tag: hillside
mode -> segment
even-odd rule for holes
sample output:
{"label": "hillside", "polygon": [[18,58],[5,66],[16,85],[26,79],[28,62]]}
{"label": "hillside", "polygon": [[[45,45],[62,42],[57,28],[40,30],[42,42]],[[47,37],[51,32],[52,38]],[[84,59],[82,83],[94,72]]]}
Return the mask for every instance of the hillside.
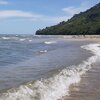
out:
{"label": "hillside", "polygon": [[57,25],[49,27],[47,27],[44,29],[38,30],[36,33],[36,35],[100,35],[100,3],[96,5],[88,10],[84,12],[82,12],[73,16],[72,18],[65,22],[65,21],[62,22]]}

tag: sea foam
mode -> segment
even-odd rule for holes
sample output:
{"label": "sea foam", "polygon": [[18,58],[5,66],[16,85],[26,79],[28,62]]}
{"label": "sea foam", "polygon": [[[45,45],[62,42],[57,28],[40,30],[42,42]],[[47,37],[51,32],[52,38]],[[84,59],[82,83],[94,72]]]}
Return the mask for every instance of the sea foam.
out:
{"label": "sea foam", "polygon": [[5,40],[10,39],[9,37],[3,37],[1,38]]}
{"label": "sea foam", "polygon": [[69,88],[71,84],[74,84],[80,82],[81,78],[81,74],[82,75],[91,68],[91,65],[96,62],[97,58],[99,58],[100,56],[100,47],[99,49],[100,44],[88,44],[90,45],[81,46],[81,48],[91,51],[93,54],[93,56],[92,56],[85,61],[84,61],[80,64],[76,66],[75,65],[67,67],[59,71],[59,73],[52,76],[52,77],[45,79],[37,80],[32,82],[28,82],[27,84],[19,86],[18,88],[15,88],[8,90],[4,93],[0,94],[0,100],[57,100],[62,98],[62,96],[69,95],[70,95],[69,92],[70,91]]}
{"label": "sea foam", "polygon": [[55,41],[46,41],[43,43],[48,44],[53,44],[57,42]]}

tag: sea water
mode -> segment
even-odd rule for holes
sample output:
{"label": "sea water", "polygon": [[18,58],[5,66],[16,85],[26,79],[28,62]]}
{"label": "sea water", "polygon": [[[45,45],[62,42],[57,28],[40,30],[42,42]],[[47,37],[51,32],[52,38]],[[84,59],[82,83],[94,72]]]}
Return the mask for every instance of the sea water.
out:
{"label": "sea water", "polygon": [[99,44],[95,44],[89,41],[84,41],[68,40],[58,36],[43,36],[23,35],[0,35],[0,100],[57,100],[62,98],[62,96],[69,95],[69,86],[72,84],[79,82],[81,79],[81,75],[83,74],[91,68],[92,63],[94,63],[99,55]]}

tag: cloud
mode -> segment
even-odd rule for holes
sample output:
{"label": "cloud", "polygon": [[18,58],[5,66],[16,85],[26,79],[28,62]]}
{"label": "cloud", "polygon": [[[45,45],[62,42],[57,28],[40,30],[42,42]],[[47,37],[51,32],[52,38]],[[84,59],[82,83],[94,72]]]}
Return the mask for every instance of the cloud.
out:
{"label": "cloud", "polygon": [[66,21],[71,18],[74,14],[79,14],[77,13],[82,12],[91,7],[92,6],[88,3],[90,2],[84,2],[79,5],[81,6],[76,7],[72,6],[64,8],[61,9],[61,13],[62,11],[65,12],[65,15],[59,16],[49,16],[41,14],[35,14],[31,12],[28,12],[20,10],[1,10],[0,13],[0,19],[5,18],[13,18],[11,17],[18,18],[26,18],[34,22],[45,23],[50,23],[54,24],[58,23],[62,21]]}
{"label": "cloud", "polygon": [[70,7],[63,8],[62,11],[63,11],[68,15],[72,15],[77,14],[86,10],[89,8],[90,8],[90,6],[89,2],[82,2],[79,7],[70,6]]}
{"label": "cloud", "polygon": [[79,8],[72,7],[69,7],[61,9],[69,15],[71,15],[79,13],[81,11],[83,11]]}
{"label": "cloud", "polygon": [[6,18],[15,17],[19,17],[32,18],[37,18],[41,15],[37,15],[30,12],[26,12],[19,10],[2,10],[4,11],[0,11],[0,18]]}
{"label": "cloud", "polygon": [[19,10],[3,10],[1,11],[0,12],[0,16],[1,20],[3,17],[3,19],[8,18],[26,18],[31,20],[34,21],[41,22],[39,21],[43,22],[56,23],[66,20],[70,18],[70,16],[48,16],[40,14],[34,14],[31,12],[27,12]]}
{"label": "cloud", "polygon": [[2,0],[3,1],[0,0],[0,5],[7,5],[10,4],[6,1],[4,1]]}
{"label": "cloud", "polygon": [[47,22],[52,23],[58,23],[62,21],[66,21],[72,16],[42,16],[40,17],[39,17],[37,21]]}
{"label": "cloud", "polygon": [[[54,24],[58,23],[62,21],[66,21],[70,18],[75,14],[79,14],[77,13],[82,12],[91,7],[91,5],[88,1],[84,2],[86,1],[82,2],[78,7],[71,6],[67,7],[61,9],[61,13],[62,11],[66,13],[64,15],[56,16],[51,16],[40,14],[34,14],[33,12],[29,12],[20,10],[1,10],[0,13],[0,19],[5,18],[13,18],[11,17],[18,18],[26,18],[30,20],[35,22],[46,23],[54,23]],[[0,3],[3,4],[7,4],[9,3],[4,0],[0,0]]]}

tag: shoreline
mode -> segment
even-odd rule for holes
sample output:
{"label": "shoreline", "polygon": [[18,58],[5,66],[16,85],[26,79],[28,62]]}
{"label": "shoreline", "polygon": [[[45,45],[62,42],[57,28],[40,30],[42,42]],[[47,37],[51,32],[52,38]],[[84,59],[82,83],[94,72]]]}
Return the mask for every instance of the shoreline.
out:
{"label": "shoreline", "polygon": [[70,39],[79,40],[83,40],[96,41],[100,41],[100,35],[69,35],[67,36],[63,36],[64,39]]}
{"label": "shoreline", "polygon": [[99,60],[100,58],[98,58],[96,62],[92,64],[92,65],[91,69],[86,72],[86,73],[81,76],[81,81],[79,83],[73,84],[70,86],[70,89],[69,94],[71,95],[67,96],[65,96],[61,99],[64,100],[100,100],[100,66],[99,68],[100,64]]}
{"label": "shoreline", "polygon": [[66,96],[62,99],[65,100],[100,100],[100,66],[99,68],[100,64],[99,62],[94,64],[93,63],[92,69],[88,71],[88,72],[83,75],[81,80],[80,83],[75,84],[70,86],[70,95],[68,96]]}
{"label": "shoreline", "polygon": [[[75,99],[75,98],[75,93],[73,96],[73,90],[76,94],[78,90],[82,90],[80,89],[75,87],[77,83],[78,84],[80,85],[80,80],[82,77],[80,76],[84,76],[84,73],[88,71],[91,67],[92,64],[96,61],[94,55],[95,56],[98,55],[99,50],[98,48],[100,45],[94,44],[95,43],[97,42],[91,42],[92,40],[89,42],[89,41],[84,40],[80,41],[80,39],[77,39],[76,38],[76,42],[78,42],[80,44],[81,41],[83,45],[82,46],[78,44],[79,49],[80,47],[81,46],[81,48],[85,49],[85,51],[89,50],[89,53],[91,50],[91,52],[94,56],[92,56],[88,57],[93,59],[89,59],[85,58],[82,63],[78,63],[80,64],[73,66],[72,64],[72,68],[67,68],[69,69],[64,68],[64,69],[59,71],[58,73],[51,77],[47,79],[45,79],[39,80],[35,82],[31,81],[26,84],[20,85],[19,87],[10,89],[11,90],[7,90],[6,93],[1,94],[2,96],[1,95],[2,100],[10,100],[13,96],[17,99],[24,98],[24,99],[26,98],[30,100],[33,99],[35,100],[36,95],[33,93],[37,92],[36,93],[38,92],[40,96],[40,97],[37,94],[37,98],[38,98],[42,98],[38,100],[47,100],[47,97],[50,100],[61,100],[63,99],[59,99],[60,97],[65,96],[63,100],[73,100],[80,100],[82,99]],[[71,96],[74,97],[73,99],[69,99],[71,98],[69,97]],[[75,40],[73,39],[71,39],[71,41],[73,41],[74,42]],[[87,46],[89,45],[87,43],[92,44],[92,45]],[[76,45],[74,45],[76,49],[77,45]],[[56,95],[54,95],[52,97],[52,93]],[[23,98],[21,95],[19,94],[23,94]],[[66,98],[66,94],[68,95],[67,97]],[[40,90],[42,89],[42,93]],[[80,97],[78,96],[76,95],[76,97]],[[70,41],[69,39],[68,41],[70,42]],[[80,54],[79,58],[81,56]],[[74,86],[71,85],[74,84]],[[63,90],[62,91],[62,92],[59,91]],[[85,41],[86,41],[86,45],[85,42]],[[69,96],[70,93],[71,95]],[[67,41],[65,42],[67,43]],[[70,65],[69,67],[71,67]],[[41,86],[42,83],[42,87]],[[36,91],[35,89],[36,87]],[[53,91],[52,89],[53,87]],[[32,99],[31,97],[32,95]],[[65,52],[65,49],[64,50]],[[82,57],[83,59],[83,56]],[[24,92],[25,91],[27,92]],[[29,95],[26,95],[27,94]]]}

